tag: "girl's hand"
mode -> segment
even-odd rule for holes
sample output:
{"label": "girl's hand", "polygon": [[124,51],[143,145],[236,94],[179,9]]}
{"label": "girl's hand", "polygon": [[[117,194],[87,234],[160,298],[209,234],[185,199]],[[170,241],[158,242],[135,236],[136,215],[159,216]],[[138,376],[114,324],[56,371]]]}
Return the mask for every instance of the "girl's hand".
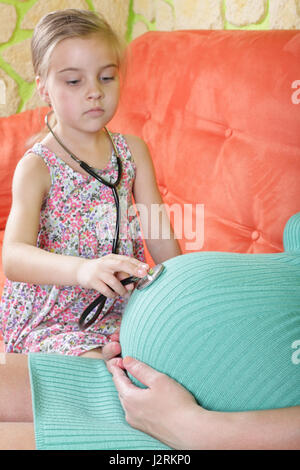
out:
{"label": "girl's hand", "polygon": [[119,365],[110,361],[108,365],[108,370],[112,373],[114,382],[119,394],[120,400],[125,412],[127,422],[133,427],[151,435],[171,447],[177,449],[187,449],[191,442],[191,434],[193,434],[193,422],[200,416],[198,414],[206,411],[198,405],[194,398],[188,391],[175,381],[166,375],[158,372],[147,365],[133,358],[126,357],[123,361],[123,367],[142,383],[148,387],[147,389],[142,389],[133,385],[129,378]]}
{"label": "girl's hand", "polygon": [[132,257],[114,254],[110,254],[93,260],[81,259],[76,276],[78,284],[87,289],[94,289],[109,298],[115,298],[118,296],[124,296],[132,289],[133,285],[123,286],[120,281],[120,280],[130,276],[136,276],[141,278],[146,276],[149,266]]}

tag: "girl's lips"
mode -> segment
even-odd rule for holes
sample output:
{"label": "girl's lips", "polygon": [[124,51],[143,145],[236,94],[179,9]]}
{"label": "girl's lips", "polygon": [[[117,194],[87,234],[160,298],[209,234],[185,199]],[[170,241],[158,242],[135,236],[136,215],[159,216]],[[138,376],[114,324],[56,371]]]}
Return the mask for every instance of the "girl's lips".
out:
{"label": "girl's lips", "polygon": [[94,115],[92,116],[98,116],[103,114],[104,112],[105,111],[101,108],[93,108],[89,110],[84,114]]}

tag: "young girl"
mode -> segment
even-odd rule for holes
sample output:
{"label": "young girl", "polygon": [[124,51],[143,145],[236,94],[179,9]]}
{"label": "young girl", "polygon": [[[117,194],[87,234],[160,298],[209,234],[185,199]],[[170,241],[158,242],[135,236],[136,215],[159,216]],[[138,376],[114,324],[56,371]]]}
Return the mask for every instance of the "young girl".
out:
{"label": "young girl", "polygon": [[[38,91],[45,102],[51,106],[55,120],[52,128],[64,147],[49,133],[26,153],[17,166],[13,181],[13,203],[7,223],[3,248],[3,265],[7,280],[1,302],[1,320],[6,352],[53,352],[71,355],[98,354],[119,326],[128,291],[119,281],[130,275],[144,277],[149,266],[145,264],[141,231],[136,217],[132,216],[132,197],[150,211],[151,204],[162,204],[161,198],[156,184],[153,166],[145,143],[137,137],[106,133],[105,127],[117,111],[120,89],[120,72],[124,56],[120,41],[105,20],[91,11],[70,9],[53,12],[43,17],[35,29],[32,41],[32,55]],[[91,176],[72,159],[67,149],[90,166],[100,176],[113,182],[118,178],[118,168],[114,145],[121,160],[122,168],[121,180],[117,188],[121,205],[126,207],[131,215],[121,220],[120,237],[117,254],[111,254],[116,215],[116,210],[111,189]],[[156,264],[181,253],[172,231],[169,240],[148,240],[147,245]],[[102,315],[87,329],[81,332],[78,326],[79,317],[100,292],[108,298],[102,313],[106,315],[102,322]],[[165,213],[163,224],[170,224]]]}

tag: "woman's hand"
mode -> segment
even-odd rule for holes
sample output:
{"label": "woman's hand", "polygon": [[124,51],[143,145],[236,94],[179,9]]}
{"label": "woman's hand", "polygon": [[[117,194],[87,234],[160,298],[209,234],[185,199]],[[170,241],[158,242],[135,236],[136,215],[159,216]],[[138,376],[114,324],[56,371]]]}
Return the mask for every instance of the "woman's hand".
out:
{"label": "woman's hand", "polygon": [[149,434],[175,449],[238,450],[236,449],[295,450],[300,450],[300,406],[254,411],[230,412],[209,411],[199,406],[190,393],[175,381],[167,376],[156,371],[147,365],[137,360],[128,357],[123,360],[123,367],[141,382],[149,388],[141,389],[132,384],[122,368],[113,359],[107,363],[108,368],[113,375],[113,379],[126,415],[126,420],[131,426]]}
{"label": "woman's hand", "polygon": [[94,289],[109,298],[115,298],[118,296],[124,296],[132,289],[133,285],[123,286],[120,281],[120,280],[130,276],[142,277],[146,276],[149,266],[132,257],[114,254],[111,254],[92,260],[88,259],[82,259],[77,270],[77,278],[78,284],[87,289]]}
{"label": "woman's hand", "polygon": [[[118,363],[110,360],[107,365],[109,370],[112,374],[115,385],[119,393],[120,400],[125,412],[127,422],[133,427],[151,435],[171,447],[177,449],[188,449],[189,435],[192,443],[193,426],[191,425],[201,412],[206,412],[197,403],[194,398],[188,391],[175,381],[166,375],[158,372],[149,366],[133,358],[126,357],[123,361],[119,358]],[[134,385],[127,376],[123,368],[149,388],[142,389]]]}

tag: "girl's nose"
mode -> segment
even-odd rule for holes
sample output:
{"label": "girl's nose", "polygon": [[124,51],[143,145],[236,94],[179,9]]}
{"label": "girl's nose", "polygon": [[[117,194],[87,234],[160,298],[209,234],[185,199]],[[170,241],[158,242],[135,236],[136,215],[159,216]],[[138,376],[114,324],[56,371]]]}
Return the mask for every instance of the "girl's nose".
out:
{"label": "girl's nose", "polygon": [[101,86],[98,81],[97,85],[96,83],[90,86],[87,95],[89,99],[91,99],[95,100],[96,99],[102,99],[104,96],[104,92]]}

